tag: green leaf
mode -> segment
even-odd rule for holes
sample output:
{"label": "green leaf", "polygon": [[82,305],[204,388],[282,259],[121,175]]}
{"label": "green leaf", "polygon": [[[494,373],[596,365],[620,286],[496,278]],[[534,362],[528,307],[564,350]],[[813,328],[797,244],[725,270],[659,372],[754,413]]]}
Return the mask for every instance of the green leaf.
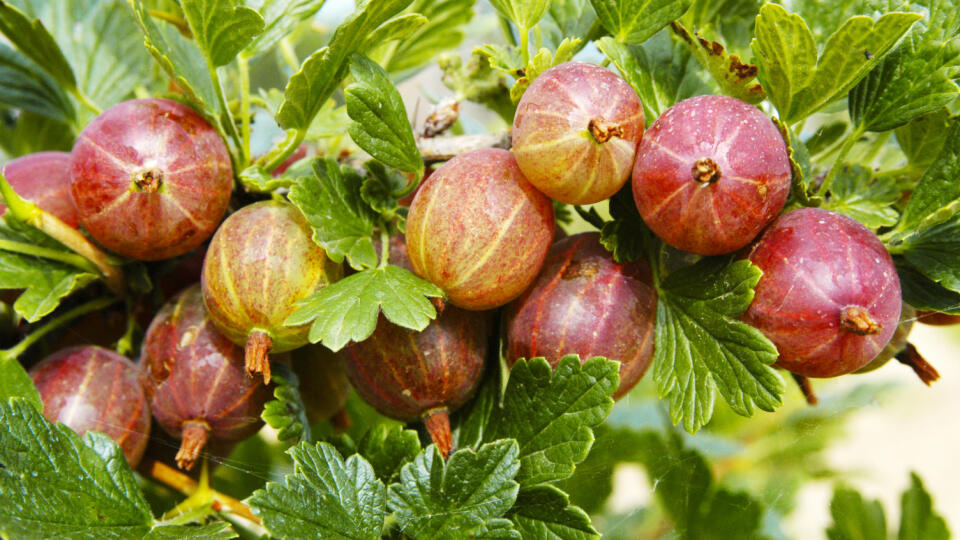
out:
{"label": "green leaf", "polygon": [[531,29],[544,15],[551,2],[548,0],[491,0],[490,3],[506,17],[517,25],[522,31]]}
{"label": "green leaf", "polygon": [[301,177],[291,190],[289,200],[300,209],[314,228],[313,239],[326,250],[326,255],[336,262],[342,262],[345,256],[352,267],[359,270],[376,266],[377,258],[371,238],[373,233],[376,216],[364,202],[360,193],[362,181],[357,172],[346,166],[342,167],[332,159],[314,161],[314,174]]}
{"label": "green leaf", "polygon": [[281,483],[269,482],[264,489],[255,491],[248,501],[253,511],[262,517],[264,526],[272,535],[283,538],[297,538],[380,539],[384,525],[387,487],[375,476],[372,466],[358,454],[344,460],[332,445],[321,442],[314,445],[302,443],[286,451],[294,461],[294,473],[286,476]]}
{"label": "green leaf", "polygon": [[264,23],[263,31],[246,47],[243,53],[251,57],[269,51],[283,38],[292,32],[296,26],[312,18],[315,13],[324,5],[325,0],[246,0],[246,6],[256,11],[262,16]]}
{"label": "green leaf", "polygon": [[248,46],[264,29],[264,20],[259,13],[248,7],[235,5],[235,0],[181,0],[182,8],[195,42],[214,67],[222,66],[231,62],[239,52]]}
{"label": "green leaf", "polygon": [[554,371],[544,359],[519,360],[513,365],[501,406],[492,408],[482,432],[483,441],[493,441],[503,438],[515,438],[519,444],[521,467],[516,480],[524,487],[556,481],[571,476],[577,463],[585,459],[594,440],[592,428],[602,423],[611,410],[613,403],[611,396],[619,384],[618,365],[601,357],[590,358],[582,366],[578,355],[566,355],[561,360]]}
{"label": "green leaf", "polygon": [[28,111],[68,124],[74,121],[76,113],[72,103],[55,80],[26,57],[0,42],[0,104],[21,110]]}
{"label": "green leaf", "polygon": [[[393,41],[403,40],[410,37],[420,28],[426,25],[428,21],[424,16],[418,13],[405,13],[391,19],[379,27],[375,32],[371,33],[365,41],[364,50],[377,50],[382,51],[386,49],[392,49],[394,45]],[[379,56],[375,53],[371,53],[373,57],[379,60]]]}
{"label": "green leaf", "polygon": [[757,501],[746,494],[716,488],[708,463],[701,453],[683,447],[678,433],[672,433],[665,437],[654,431],[640,433],[633,447],[655,485],[655,492],[668,514],[681,538],[697,538],[722,540],[735,539],[751,540],[757,538],[764,509]]}
{"label": "green leaf", "polygon": [[757,330],[736,319],[746,310],[753,298],[753,288],[761,277],[760,270],[745,260],[728,263],[725,257],[703,259],[697,264],[683,268],[669,275],[659,284],[656,326],[656,348],[653,364],[653,373],[660,395],[670,401],[670,412],[673,423],[682,423],[687,431],[694,433],[709,421],[712,415],[716,389],[736,413],[746,416],[753,415],[753,405],[770,412],[781,404],[784,387],[782,378],[771,366],[777,359],[776,347]]}
{"label": "green leaf", "polygon": [[472,19],[475,0],[444,0],[440,1],[422,0],[415,0],[409,11],[423,15],[429,21],[411,34],[391,47],[389,60],[385,65],[387,71],[393,73],[416,69],[434,61],[440,52],[456,48],[462,41],[465,35],[462,27]]}
{"label": "green leaf", "polygon": [[792,125],[847,94],[870,70],[874,68],[919,18],[920,14],[895,12],[885,14],[875,21],[867,16],[850,17],[828,40],[819,59],[813,35],[804,20],[798,14],[790,14],[779,4],[767,3],[761,9],[756,21],[755,38],[751,44],[759,71],[759,78],[770,99],[778,109],[782,121]]}
{"label": "green leaf", "polygon": [[[960,17],[956,17],[957,6],[950,0],[935,0],[930,3],[932,15],[914,29],[900,45],[879,65],[868,74],[849,94],[849,108],[853,125],[861,124],[869,131],[884,131],[901,126],[914,118],[936,110],[954,101],[960,92],[954,79],[960,77],[960,36],[956,36],[960,28]],[[944,12],[949,19],[943,18]]]}
{"label": "green leaf", "polygon": [[370,429],[359,442],[357,452],[370,462],[377,476],[387,482],[392,482],[399,474],[402,467],[415,459],[422,449],[417,432],[400,426],[389,427],[383,424],[377,424]]}
{"label": "green leaf", "polygon": [[654,235],[646,226],[637,210],[633,195],[632,186],[628,183],[609,200],[609,211],[613,221],[604,223],[601,229],[600,243],[612,253],[616,262],[626,262],[649,256],[652,248],[655,244]]}
{"label": "green leaf", "polygon": [[921,480],[916,473],[911,473],[911,485],[903,494],[901,500],[901,521],[897,540],[946,540],[951,537],[945,520],[933,511],[931,496],[927,493]]}
{"label": "green leaf", "polygon": [[16,358],[6,355],[0,355],[0,402],[6,403],[11,398],[21,398],[42,413],[43,407],[41,397],[28,373]]}
{"label": "green leaf", "polygon": [[843,167],[834,179],[830,191],[830,196],[820,207],[844,214],[862,223],[869,228],[876,230],[877,228],[895,225],[899,217],[896,210],[890,206],[901,198],[901,192],[898,188],[895,179],[891,177],[873,177],[871,171],[858,165]]}
{"label": "green leaf", "polygon": [[642,45],[624,45],[608,37],[601,38],[597,43],[598,48],[612,61],[626,81],[632,86],[639,96],[644,107],[645,121],[649,125],[667,108],[682,100],[693,96],[713,92],[701,73],[699,64],[686,47],[673,41],[667,31],[658,34]]}
{"label": "green leaf", "polygon": [[9,158],[46,150],[71,152],[74,141],[73,131],[67,124],[27,111],[22,111],[9,125],[3,117],[0,110],[0,148]]}
{"label": "green leaf", "polygon": [[897,252],[903,256],[911,265],[919,270],[925,276],[952,291],[960,292],[960,214],[948,221],[919,231],[909,236],[900,244],[896,246]]}
{"label": "green leaf", "polygon": [[519,77],[511,89],[510,94],[511,99],[515,104],[519,102],[523,94],[533,81],[548,69],[571,60],[576,51],[580,39],[573,39],[565,38],[558,46],[555,54],[548,49],[542,47],[528,63],[523,72],[523,76]]}
{"label": "green leaf", "polygon": [[211,74],[203,54],[194,42],[182,36],[176,27],[165,23],[158,25],[149,14],[147,4],[142,0],[132,0],[137,18],[144,35],[144,45],[158,63],[176,83],[190,101],[194,103],[202,110],[206,110],[210,116],[219,118],[223,112]]}
{"label": "green leaf", "polygon": [[683,19],[695,28],[720,27],[724,30],[727,28],[724,23],[730,23],[748,18],[752,20],[756,15],[762,2],[758,0],[694,0],[689,10],[684,15]]}
{"label": "green leaf", "polygon": [[550,43],[557,45],[565,38],[577,38],[582,41],[593,41],[603,35],[604,31],[602,26],[594,26],[597,21],[597,16],[590,0],[551,0],[546,16],[539,24],[542,32]]}
{"label": "green leaf", "polygon": [[960,184],[954,180],[960,175],[960,121],[954,119],[948,131],[946,142],[934,162],[930,165],[914,190],[903,212],[899,223],[891,235],[896,239],[904,239],[925,229],[952,219],[960,210]]}
{"label": "green leaf", "polygon": [[348,130],[354,142],[376,159],[394,168],[422,176],[424,167],[402,99],[399,92],[381,67],[362,55],[351,55],[350,60],[350,72],[355,82],[345,89],[347,112],[352,120]]}
{"label": "green leaf", "polygon": [[430,446],[413,461],[402,468],[399,482],[391,485],[389,491],[389,503],[404,533],[414,538],[435,539],[458,539],[467,537],[483,526],[487,520],[501,516],[511,507],[516,499],[519,485],[514,479],[520,466],[518,458],[519,448],[515,440],[506,439],[482,445],[478,450],[462,449],[452,454],[446,464],[434,445]]}
{"label": "green leaf", "polygon": [[310,424],[306,414],[306,410],[299,391],[299,379],[293,371],[281,364],[277,364],[274,368],[272,379],[274,386],[273,394],[275,399],[267,402],[261,414],[262,419],[271,427],[278,430],[277,438],[283,441],[300,442],[298,441],[311,442]]}
{"label": "green leaf", "polygon": [[516,502],[508,515],[524,538],[583,540],[599,538],[599,533],[593,528],[589,516],[581,509],[570,504],[568,495],[550,484],[520,489]]}
{"label": "green leaf", "polygon": [[397,213],[398,206],[396,194],[401,192],[410,184],[411,180],[405,176],[393,170],[389,169],[379,162],[372,160],[364,164],[369,174],[364,180],[360,192],[361,199],[372,209],[383,216],[391,216]]}
{"label": "green leaf", "polygon": [[910,165],[921,171],[929,167],[940,153],[949,133],[952,121],[950,113],[946,107],[919,117],[896,129],[895,132],[898,144],[906,156]]}
{"label": "green leaf", "polygon": [[857,490],[850,488],[837,486],[830,504],[830,510],[833,522],[826,532],[827,536],[830,540],[886,540],[887,531],[884,513],[879,501],[865,501]]}
{"label": "green leaf", "polygon": [[61,424],[54,425],[46,421],[32,404],[20,399],[0,400],[0,531],[12,538],[68,538],[87,537],[142,538],[151,528],[154,519],[120,448],[104,434],[90,432],[82,438]]}
{"label": "green leaf", "polygon": [[[44,21],[74,73],[80,90],[91,101],[103,108],[132,97],[135,88],[145,86],[156,79],[150,68],[149,53],[142,47],[143,39],[134,14],[127,2],[119,0],[81,1],[32,0],[20,4],[29,15]],[[81,127],[97,113],[82,107],[78,111]]]}
{"label": "green leaf", "polygon": [[692,0],[591,0],[598,17],[605,30],[611,34],[617,42],[629,44],[638,44],[647,40],[671,22],[681,17],[690,7]]}
{"label": "green leaf", "polygon": [[702,455],[695,451],[683,448],[677,436],[666,438],[655,432],[645,432],[638,447],[642,461],[652,481],[656,482],[656,494],[682,537],[687,538],[696,538],[695,533],[701,511],[708,502],[713,479],[708,464]]}
{"label": "green leaf", "polygon": [[522,537],[520,532],[514,528],[514,524],[509,520],[501,518],[492,518],[483,523],[480,527],[474,530],[469,536],[469,538],[479,540],[521,540]]}
{"label": "green leaf", "polygon": [[757,66],[743,63],[737,54],[728,54],[725,48],[716,41],[707,41],[696,32],[692,34],[677,21],[671,23],[671,31],[682,40],[688,47],[692,54],[710,73],[719,86],[723,94],[754,104],[761,102],[766,97],[762,87],[756,80]]}
{"label": "green leaf", "polygon": [[898,272],[904,302],[918,309],[946,312],[954,314],[960,314],[960,293],[949,290],[929,278],[912,266],[902,256],[894,256],[893,260]]}
{"label": "green leaf", "polygon": [[810,155],[815,156],[828,149],[844,135],[849,124],[844,121],[839,121],[820,126],[804,143]]}
{"label": "green leaf", "polygon": [[161,522],[152,529],[143,538],[143,540],[183,539],[200,540],[207,540],[230,539],[238,537],[237,533],[231,528],[230,524],[221,521],[212,523],[205,525],[166,525]]}
{"label": "green leaf", "polygon": [[309,338],[312,343],[322,343],[333,351],[338,351],[351,341],[357,342],[362,341],[371,335],[376,327],[380,310],[391,323],[417,331],[423,330],[436,315],[436,310],[427,297],[442,297],[442,290],[405,269],[394,265],[388,265],[361,271],[329,285],[299,303],[299,307],[286,321],[286,325],[298,325],[312,322]]}
{"label": "green leaf", "polygon": [[299,71],[290,78],[284,92],[284,99],[277,114],[277,121],[281,128],[306,130],[317,113],[330,97],[347,74],[347,60],[352,54],[362,52],[363,45],[376,46],[380,43],[368,43],[365,38],[379,27],[408,6],[412,0],[368,0],[359,5],[356,11],[336,29],[329,45],[313,53],[302,65]]}
{"label": "green leaf", "polygon": [[700,538],[722,540],[753,540],[757,538],[763,516],[764,509],[761,504],[746,493],[720,490],[714,493],[706,511],[698,520],[699,528],[701,534]]}
{"label": "green leaf", "polygon": [[[99,275],[58,261],[4,250],[0,244],[0,289],[24,289],[14,304],[13,308],[29,322],[36,322],[56,309],[62,299],[98,279]],[[13,228],[9,224],[0,223],[0,242],[10,242],[20,245],[33,246],[61,252],[65,255],[75,255],[60,244],[42,233],[24,226]]]}
{"label": "green leaf", "polygon": [[54,79],[69,90],[77,88],[76,79],[72,69],[60,48],[42,22],[38,19],[31,20],[23,12],[6,2],[0,2],[0,32],[22,53],[44,69]]}

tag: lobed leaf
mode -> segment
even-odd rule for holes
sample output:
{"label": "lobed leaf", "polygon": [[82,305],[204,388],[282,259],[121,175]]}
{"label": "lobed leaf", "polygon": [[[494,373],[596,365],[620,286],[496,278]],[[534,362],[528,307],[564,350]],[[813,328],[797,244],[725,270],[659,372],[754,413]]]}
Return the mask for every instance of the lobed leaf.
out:
{"label": "lobed leaf", "polygon": [[443,293],[438,287],[418,277],[406,269],[396,266],[389,265],[361,271],[325,287],[301,302],[299,307],[286,321],[286,325],[298,325],[312,322],[309,338],[312,343],[322,343],[333,351],[338,351],[351,341],[358,342],[370,336],[376,328],[380,311],[392,323],[417,331],[423,330],[436,315],[436,310],[427,297],[441,297]]}
{"label": "lobed leaf", "polygon": [[310,19],[324,4],[326,0],[246,0],[245,3],[247,7],[259,13],[264,20],[263,31],[253,38],[252,42],[244,49],[243,54],[251,57],[269,51],[282,39],[293,31],[296,26]]}
{"label": "lobed leaf", "polygon": [[646,431],[639,434],[633,449],[645,467],[655,489],[656,495],[664,507],[681,538],[697,538],[723,540],[734,539],[750,540],[759,537],[763,508],[760,503],[746,494],[717,488],[707,461],[700,452],[683,447],[680,437],[675,433],[663,436],[654,431]]}
{"label": "lobed leaf", "polygon": [[311,442],[310,424],[306,414],[306,408],[302,400],[299,389],[299,379],[294,372],[282,364],[277,364],[274,368],[272,378],[274,385],[273,394],[275,399],[265,403],[261,416],[267,425],[277,430],[277,438],[282,441],[301,442]]}
{"label": "lobed leaf", "polygon": [[952,291],[960,292],[960,215],[956,215],[948,221],[926,228],[906,237],[903,242],[897,245],[897,251],[915,268],[928,278],[946,288]]}
{"label": "lobed leaf", "polygon": [[657,243],[653,234],[643,221],[637,209],[633,196],[632,186],[628,183],[609,200],[609,212],[613,220],[602,224],[600,242],[605,248],[612,253],[615,261],[620,262],[632,261],[641,258],[651,259],[651,255]]}
{"label": "lobed leaf", "polygon": [[508,514],[523,538],[563,539],[568,540],[583,540],[599,538],[599,534],[592,525],[589,516],[581,509],[570,504],[568,495],[552,485],[540,485],[521,489],[516,502]]}
{"label": "lobed leaf", "polygon": [[755,81],[757,74],[757,66],[746,64],[735,54],[728,54],[725,48],[716,41],[708,41],[704,39],[696,32],[691,33],[678,22],[671,22],[671,31],[682,40],[688,47],[692,54],[710,73],[719,86],[722,93],[752,104],[758,103],[764,100],[766,96],[760,83]]}
{"label": "lobed leaf", "polygon": [[6,402],[11,398],[21,398],[42,413],[43,405],[40,395],[28,373],[16,358],[9,355],[0,354],[0,402]]}
{"label": "lobed leaf", "polygon": [[912,119],[938,109],[955,101],[960,91],[955,81],[960,75],[960,19],[957,15],[957,6],[951,0],[933,0],[930,4],[930,15],[908,35],[906,39],[850,92],[849,105],[851,120],[854,125],[863,125],[867,131],[884,131],[904,125]]}
{"label": "lobed leaf", "polygon": [[237,6],[234,0],[181,0],[181,5],[195,42],[214,68],[228,64],[262,32],[265,24],[262,16],[251,8],[242,5]]}
{"label": "lobed leaf", "polygon": [[960,314],[960,293],[945,288],[941,285],[926,276],[900,256],[894,256],[893,260],[898,272],[904,302],[918,309],[945,312],[955,314]]}
{"label": "lobed leaf", "polygon": [[367,0],[360,4],[355,12],[337,27],[328,46],[316,51],[303,63],[299,71],[290,78],[284,92],[284,99],[277,114],[277,122],[284,129],[306,130],[316,115],[347,75],[347,60],[352,54],[364,52],[363,46],[376,46],[380,43],[370,43],[365,39],[378,28],[407,7],[412,0]]}
{"label": "lobed leaf", "polygon": [[914,190],[903,212],[899,223],[891,234],[893,245],[931,227],[952,219],[960,210],[960,186],[955,180],[960,174],[960,122],[953,118],[945,143],[937,157],[927,169]]}
{"label": "lobed leaf", "polygon": [[672,41],[668,33],[661,32],[642,45],[625,45],[609,37],[602,38],[596,42],[599,49],[617,67],[621,74],[637,93],[644,107],[645,119],[648,126],[667,108],[684,99],[702,94],[711,93],[712,89],[700,74],[697,61],[685,47]]}
{"label": "lobed leaf", "polygon": [[647,40],[671,22],[681,17],[690,7],[692,0],[590,0],[599,20],[605,29],[618,42],[628,44],[638,44]]}
{"label": "lobed leaf", "polygon": [[345,461],[333,446],[322,442],[312,445],[302,442],[286,451],[294,461],[294,473],[286,476],[281,483],[270,482],[262,489],[255,491],[248,501],[253,511],[262,518],[264,527],[274,536],[282,538],[308,538],[316,537],[346,539],[379,539],[383,530],[386,511],[386,487],[375,475],[372,466],[362,457],[355,454]]}
{"label": "lobed leaf", "polygon": [[183,539],[198,540],[216,540],[237,538],[238,534],[234,531],[229,523],[220,521],[216,521],[205,525],[182,525],[158,523],[143,537],[143,540]]}
{"label": "lobed leaf", "polygon": [[550,0],[489,0],[493,7],[514,23],[523,31],[529,31],[545,14],[550,3]]}
{"label": "lobed leaf", "polygon": [[950,538],[950,533],[944,518],[934,512],[931,497],[927,492],[919,476],[914,471],[911,475],[910,487],[903,494],[901,500],[901,518],[898,536],[898,540],[946,540]]}
{"label": "lobed leaf", "polygon": [[[54,311],[65,297],[100,278],[97,274],[54,260],[4,250],[0,243],[0,289],[24,289],[12,307],[29,322],[37,321]],[[0,241],[61,251],[65,254],[73,255],[72,251],[67,250],[60,244],[40,232],[25,226],[12,227],[9,223],[0,223]]]}
{"label": "lobed leaf", "polygon": [[385,66],[388,72],[394,73],[417,69],[432,62],[442,51],[454,49],[461,43],[464,37],[463,27],[472,19],[475,0],[443,0],[439,1],[423,0],[415,0],[409,10],[426,18],[427,23],[417,28],[408,36],[391,47],[389,59]]}
{"label": "lobed leaf", "polygon": [[901,198],[902,194],[893,177],[874,177],[870,171],[858,165],[850,166],[845,165],[835,177],[831,185],[830,196],[820,207],[844,214],[875,230],[881,227],[888,227],[897,224],[899,215],[892,205]]}
{"label": "lobed leaf", "polygon": [[403,466],[412,461],[420,454],[421,447],[417,431],[398,426],[389,427],[383,424],[377,424],[368,430],[358,444],[357,452],[370,462],[377,476],[385,481],[390,482],[397,478]]}
{"label": "lobed leaf", "polygon": [[830,505],[830,510],[833,522],[826,532],[828,540],[852,540],[856,539],[873,540],[885,540],[887,536],[887,529],[884,513],[879,501],[865,501],[858,491],[845,487],[836,487]]}
{"label": "lobed leaf", "polygon": [[708,422],[712,415],[716,389],[736,413],[746,416],[752,415],[754,405],[769,412],[780,405],[784,388],[782,379],[771,365],[778,359],[775,346],[756,329],[736,319],[746,310],[753,298],[753,288],[760,278],[761,271],[744,259],[730,264],[723,258],[707,258],[698,263],[672,273],[659,284],[656,326],[656,348],[653,363],[653,372],[660,395],[669,400],[671,419],[693,434]]}
{"label": "lobed leaf", "polygon": [[549,49],[541,48],[536,55],[532,57],[528,63],[523,69],[523,75],[518,78],[510,90],[510,96],[513,103],[518,103],[527,89],[534,80],[550,68],[572,60],[580,40],[565,38],[557,47],[556,53],[552,53]]}
{"label": "lobed leaf", "polygon": [[385,71],[381,67],[364,56],[355,54],[350,57],[350,72],[355,82],[345,89],[347,112],[352,121],[347,129],[354,142],[377,160],[402,171],[416,173],[418,177],[422,177],[424,167],[401,96]]}
{"label": "lobed leaf", "polygon": [[935,160],[940,153],[949,133],[952,122],[950,112],[947,108],[942,108],[935,111],[916,118],[895,130],[896,139],[901,149],[906,156],[910,165],[920,171],[925,171]]}
{"label": "lobed leaf", "polygon": [[865,16],[851,17],[828,39],[819,58],[813,35],[804,20],[798,14],[790,14],[779,4],[768,3],[762,6],[755,25],[755,37],[751,44],[759,71],[759,78],[770,99],[778,109],[782,121],[792,125],[847,94],[886,54],[907,32],[920,15],[913,13],[894,12],[885,14],[875,21]]}
{"label": "lobed leaf", "polygon": [[342,167],[332,159],[314,161],[312,175],[301,176],[291,190],[289,200],[301,210],[314,229],[313,239],[326,250],[327,256],[336,262],[342,262],[346,257],[352,267],[359,270],[373,267],[378,263],[371,238],[373,233],[376,216],[363,200],[361,195],[362,181],[357,172],[346,166]]}
{"label": "lobed leaf", "polygon": [[90,432],[82,438],[65,426],[48,423],[33,405],[21,399],[2,399],[0,403],[0,530],[6,536],[18,538],[36,537],[55,538],[77,537],[142,538],[153,526],[152,515],[120,448],[104,434]]}
{"label": "lobed leaf", "polygon": [[211,116],[218,119],[224,112],[219,101],[217,91],[203,54],[194,42],[187,39],[173,26],[168,24],[158,25],[149,14],[147,4],[142,0],[131,0],[139,23],[144,35],[144,45],[158,63],[176,83],[188,99]]}
{"label": "lobed leaf", "polygon": [[[518,441],[521,467],[516,479],[524,487],[556,481],[571,476],[576,465],[586,457],[594,439],[591,428],[602,423],[613,406],[612,395],[619,383],[617,364],[600,357],[591,358],[582,364],[576,355],[564,356],[554,370],[544,359],[519,360],[513,365],[501,405],[482,409],[473,408],[470,415],[488,415],[482,427],[476,425],[473,432],[482,434],[482,441],[493,441],[503,438],[514,438]],[[473,420],[468,417],[466,422],[475,424],[481,419]]]}
{"label": "lobed leaf", "polygon": [[518,443],[514,440],[507,439],[482,445],[477,450],[463,449],[452,454],[446,464],[434,445],[430,446],[415,459],[401,469],[399,482],[391,485],[389,491],[389,504],[404,533],[414,538],[455,539],[468,537],[480,531],[489,538],[490,529],[503,529],[505,525],[498,521],[490,526],[486,522],[502,515],[514,505],[519,487],[514,478],[520,468]]}

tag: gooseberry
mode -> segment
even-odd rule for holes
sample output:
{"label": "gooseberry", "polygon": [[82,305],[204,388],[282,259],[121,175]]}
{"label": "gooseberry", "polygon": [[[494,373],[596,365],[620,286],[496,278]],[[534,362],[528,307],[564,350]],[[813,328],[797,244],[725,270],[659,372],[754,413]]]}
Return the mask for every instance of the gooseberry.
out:
{"label": "gooseberry", "polygon": [[284,322],[295,309],[296,303],[340,277],[342,268],[328,259],[323,249],[312,240],[312,228],[300,211],[288,202],[262,201],[244,207],[226,219],[211,239],[203,264],[201,280],[204,302],[216,327],[235,343],[246,346],[245,363],[248,373],[262,373],[267,384],[270,376],[267,352],[277,353],[292,350],[308,343],[309,325],[285,326]]}
{"label": "gooseberry", "polygon": [[[452,450],[449,416],[473,395],[482,377],[490,328],[490,313],[466,311],[449,305],[421,332],[412,331],[389,322],[381,314],[375,332],[364,341],[350,344],[339,353],[344,360],[347,376],[359,395],[382,414],[401,421],[423,421],[441,453],[445,456]],[[390,262],[408,268],[403,240],[395,236],[390,243]]]}
{"label": "gooseberry", "polygon": [[80,133],[73,148],[70,168],[72,196],[81,224],[103,246],[124,256],[142,260],[160,260],[183,254],[197,247],[212,234],[226,211],[233,185],[233,171],[227,148],[217,131],[201,116],[188,106],[167,99],[137,99],[115,105],[98,116]]}
{"label": "gooseberry", "polygon": [[145,372],[154,417],[169,434],[182,440],[176,459],[179,468],[191,469],[209,438],[227,441],[242,440],[256,433],[263,424],[260,414],[264,404],[271,396],[270,390],[257,378],[249,378],[244,371],[244,350],[217,331],[204,306],[199,285],[193,285],[163,306],[151,323],[144,339],[141,362]]}
{"label": "gooseberry", "polygon": [[731,253],[749,244],[780,212],[790,191],[791,168],[784,140],[776,126],[756,107],[731,97],[707,95],[686,99],[667,109],[654,123],[641,140],[633,173],[632,187],[637,207],[644,221],[654,233],[670,245],[685,251],[705,255]]}
{"label": "gooseberry", "polygon": [[150,431],[150,408],[140,372],[129,359],[111,350],[96,346],[78,346],[63,349],[46,358],[30,370],[30,375],[43,401],[43,414],[49,421],[62,423],[81,435],[89,431],[103,432],[117,443],[131,467],[136,467],[144,453]]}
{"label": "gooseberry", "polygon": [[899,279],[891,258],[881,241],[868,229],[856,221],[839,213],[817,208],[802,208],[785,213],[772,223],[750,250],[747,258],[764,272],[755,289],[755,297],[742,319],[760,330],[775,344],[779,352],[777,366],[806,377],[832,377],[855,371],[868,364],[887,345],[897,328],[901,309],[901,292]]}
{"label": "gooseberry", "polygon": [[445,163],[422,184],[410,207],[406,228],[406,236],[410,259],[415,272],[443,289],[452,303],[465,309],[482,310],[501,306],[520,295],[536,277],[552,240],[555,224],[552,203],[525,179],[511,153],[505,150],[491,148],[472,151],[458,156]]}
{"label": "gooseberry", "polygon": [[507,342],[507,360],[511,365],[520,358],[545,357],[554,368],[565,354],[578,354],[583,362],[596,355],[620,362],[620,384],[614,396],[616,400],[623,396],[640,380],[652,360],[654,348],[654,325],[657,298],[649,266],[642,259],[628,263],[616,263],[609,252],[599,243],[599,233],[580,233],[554,243],[536,281],[522,296],[507,306],[504,320]]}
{"label": "gooseberry", "polygon": [[526,178],[538,189],[553,199],[570,204],[591,204],[607,199],[617,192],[630,177],[638,145],[644,131],[644,113],[640,99],[630,85],[616,74],[602,67],[582,62],[566,62],[548,70],[535,79],[526,91],[518,104],[513,124],[513,151],[518,165]]}
{"label": "gooseberry", "polygon": [[[79,224],[77,213],[70,192],[70,174],[69,170],[71,153],[50,151],[30,154],[9,161],[3,167],[3,174],[17,194],[42,208],[73,228],[77,228]],[[7,208],[0,199],[0,214]]]}

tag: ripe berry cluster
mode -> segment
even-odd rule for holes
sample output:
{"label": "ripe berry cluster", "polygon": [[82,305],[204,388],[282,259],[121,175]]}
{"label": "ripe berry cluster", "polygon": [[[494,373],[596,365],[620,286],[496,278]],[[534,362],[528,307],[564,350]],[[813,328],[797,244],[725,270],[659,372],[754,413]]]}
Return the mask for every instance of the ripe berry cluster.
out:
{"label": "ripe berry cluster", "polygon": [[188,286],[160,309],[149,323],[137,367],[129,360],[97,345],[64,349],[45,360],[31,371],[50,416],[78,430],[104,430],[120,443],[132,465],[143,455],[152,415],[169,435],[183,440],[175,460],[183,469],[192,467],[208,440],[237,441],[261,427],[260,411],[270,395],[270,355],[282,362],[288,350],[323,371],[303,378],[304,385],[318,385],[315,419],[327,419],[344,405],[346,379],[379,412],[403,421],[423,421],[444,456],[452,450],[449,414],[469,400],[480,382],[500,307],[507,362],[543,355],[554,366],[567,353],[620,361],[619,399],[638,383],[654,357],[658,293],[650,261],[619,262],[601,245],[599,233],[558,234],[553,203],[590,204],[609,199],[631,181],[635,205],[645,223],[666,245],[701,256],[728,254],[747,259],[764,271],[743,321],[755,326],[778,347],[778,366],[804,377],[830,377],[873,368],[903,351],[907,325],[891,345],[902,314],[901,288],[890,255],[872,232],[849,217],[816,208],[783,209],[791,188],[791,165],[786,144],[775,124],[756,107],[727,96],[700,96],[676,103],[646,129],[643,106],[632,88],[609,69],[571,61],[546,71],[524,93],[513,122],[513,150],[485,149],[458,155],[425,179],[409,206],[405,236],[390,237],[389,260],[440,286],[449,302],[425,330],[416,333],[381,318],[372,337],[343,349],[336,358],[309,343],[309,326],[285,326],[297,303],[342,277],[343,271],[313,239],[312,228],[298,208],[280,198],[242,206],[224,219],[231,201],[234,173],[227,148],[216,130],[188,106],[165,99],[132,100],[108,109],[82,131],[71,153],[38,153],[8,162],[3,171],[14,189],[70,226],[83,228],[99,245],[128,258],[152,261],[188,254],[183,263],[203,262],[171,285],[172,293]]}

